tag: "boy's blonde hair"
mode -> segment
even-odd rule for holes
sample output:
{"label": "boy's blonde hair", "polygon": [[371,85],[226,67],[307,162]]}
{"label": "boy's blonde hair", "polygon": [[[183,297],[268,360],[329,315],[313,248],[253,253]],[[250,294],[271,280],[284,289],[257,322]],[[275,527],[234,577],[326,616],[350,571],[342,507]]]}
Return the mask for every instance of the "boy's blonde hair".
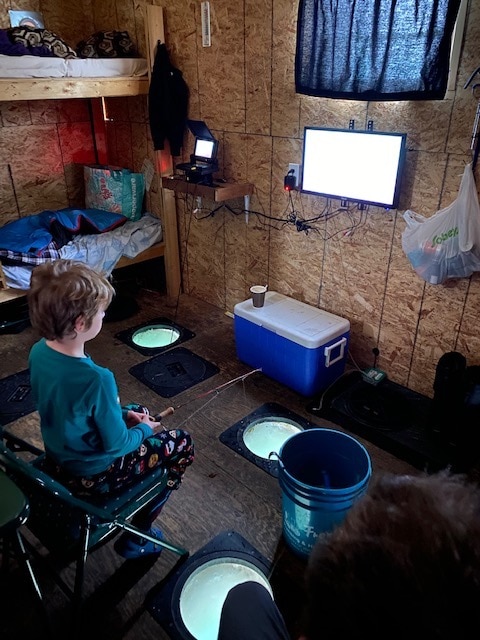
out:
{"label": "boy's blonde hair", "polygon": [[60,339],[70,336],[75,335],[75,323],[81,317],[85,320],[87,330],[90,326],[94,317],[101,308],[106,309],[110,303],[115,292],[113,287],[105,277],[84,264],[70,260],[60,259],[52,262],[44,263],[33,269],[28,297],[29,313],[32,326],[44,337],[49,340]]}

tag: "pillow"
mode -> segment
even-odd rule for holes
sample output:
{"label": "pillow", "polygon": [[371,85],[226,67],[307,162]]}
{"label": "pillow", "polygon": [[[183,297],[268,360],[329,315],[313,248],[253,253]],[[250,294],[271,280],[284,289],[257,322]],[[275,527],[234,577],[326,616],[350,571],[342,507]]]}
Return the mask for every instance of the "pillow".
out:
{"label": "pillow", "polygon": [[133,58],[139,56],[133,44],[127,31],[101,31],[94,34],[87,39],[78,43],[76,50],[79,57],[86,58]]}
{"label": "pillow", "polygon": [[[13,42],[9,36],[9,29],[0,29],[0,54],[5,55],[13,56],[32,55],[32,52],[22,44]],[[51,56],[51,52],[41,46],[38,50],[35,50],[34,55]]]}
{"label": "pillow", "polygon": [[50,51],[51,56],[66,58],[73,58],[78,57],[76,53],[69,45],[53,32],[43,29],[39,29],[27,27],[14,27],[9,30],[9,36],[12,42],[24,45],[30,55],[39,55],[34,52],[40,49]]}

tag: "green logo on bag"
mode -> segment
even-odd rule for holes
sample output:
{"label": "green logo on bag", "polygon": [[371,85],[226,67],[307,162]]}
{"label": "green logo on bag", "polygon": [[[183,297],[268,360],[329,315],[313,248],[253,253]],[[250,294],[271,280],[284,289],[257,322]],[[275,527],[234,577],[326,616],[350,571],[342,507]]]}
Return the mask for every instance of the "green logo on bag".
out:
{"label": "green logo on bag", "polygon": [[455,227],[439,235],[435,235],[432,240],[432,248],[433,246],[441,244],[447,240],[458,235],[458,227]]}

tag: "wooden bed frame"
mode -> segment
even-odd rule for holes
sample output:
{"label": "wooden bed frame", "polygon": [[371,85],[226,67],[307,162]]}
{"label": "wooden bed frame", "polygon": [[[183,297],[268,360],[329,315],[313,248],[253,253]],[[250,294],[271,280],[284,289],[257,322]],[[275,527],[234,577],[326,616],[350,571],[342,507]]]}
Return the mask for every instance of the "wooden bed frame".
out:
{"label": "wooden bed frame", "polygon": [[[155,49],[158,41],[165,42],[163,10],[160,6],[146,5],[145,28],[149,77],[121,78],[64,78],[0,79],[0,101],[54,99],[81,98],[94,98],[148,94],[150,76],[155,55]],[[162,212],[161,216],[163,240],[144,251],[134,258],[121,257],[114,269],[125,267],[159,257],[164,257],[167,293],[168,297],[177,297],[180,292],[181,284],[180,263],[175,199],[172,193],[162,188]],[[26,295],[26,291],[17,289],[7,288],[0,264],[0,303]],[[156,151],[156,166],[162,168],[161,175],[170,175],[172,168],[172,159],[169,153]]]}
{"label": "wooden bed frame", "polygon": [[110,77],[100,78],[23,78],[19,79],[5,78],[0,78],[0,101],[12,101],[81,98],[99,98],[103,97],[128,96],[148,94],[149,88],[148,78],[143,76],[132,78]]}
{"label": "wooden bed frame", "polygon": [[[160,257],[165,257],[165,242],[160,242],[141,252],[140,254],[133,258],[122,256],[115,266],[114,270],[126,267]],[[0,261],[0,304],[26,295],[28,291],[12,288],[7,286],[5,277],[2,270],[2,266]]]}

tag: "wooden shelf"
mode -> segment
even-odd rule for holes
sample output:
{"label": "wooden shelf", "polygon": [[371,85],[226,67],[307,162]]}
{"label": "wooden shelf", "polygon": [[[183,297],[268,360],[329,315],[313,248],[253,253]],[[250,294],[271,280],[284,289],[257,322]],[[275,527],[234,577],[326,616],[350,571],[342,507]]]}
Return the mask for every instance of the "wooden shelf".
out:
{"label": "wooden shelf", "polygon": [[220,202],[246,196],[252,196],[254,185],[250,183],[220,183],[210,186],[189,182],[181,178],[171,177],[162,177],[162,184],[163,188],[183,193],[187,193],[197,197],[204,198],[216,202]]}
{"label": "wooden shelf", "polygon": [[27,292],[26,290],[22,290],[10,288],[0,289],[0,304],[22,297],[26,296]]}

